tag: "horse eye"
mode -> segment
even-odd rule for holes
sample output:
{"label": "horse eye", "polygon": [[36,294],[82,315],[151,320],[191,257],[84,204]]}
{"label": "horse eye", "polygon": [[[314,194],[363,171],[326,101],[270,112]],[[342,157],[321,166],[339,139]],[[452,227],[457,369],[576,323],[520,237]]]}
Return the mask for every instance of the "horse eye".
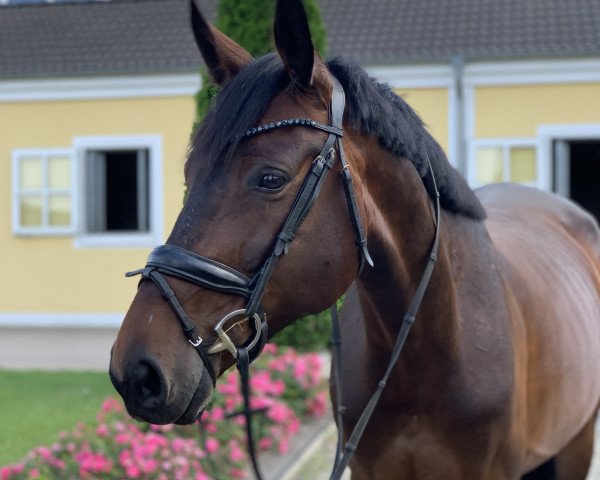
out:
{"label": "horse eye", "polygon": [[265,173],[262,177],[259,183],[258,187],[265,190],[272,191],[278,191],[282,189],[286,182],[286,179],[282,176],[275,173]]}

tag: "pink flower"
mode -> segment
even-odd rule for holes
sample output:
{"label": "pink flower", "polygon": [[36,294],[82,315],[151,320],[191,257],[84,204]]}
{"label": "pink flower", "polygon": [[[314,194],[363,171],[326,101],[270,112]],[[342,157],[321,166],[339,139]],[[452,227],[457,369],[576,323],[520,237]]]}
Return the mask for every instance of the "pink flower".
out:
{"label": "pink flower", "polygon": [[129,465],[126,469],[126,474],[128,478],[137,478],[140,476],[141,472],[139,468],[135,465]]}
{"label": "pink flower", "polygon": [[36,468],[34,468],[29,471],[29,478],[38,478],[40,475],[40,471]]}
{"label": "pink flower", "polygon": [[224,412],[223,408],[216,406],[210,410],[211,418],[214,421],[219,421],[224,419]]}
{"label": "pink flower", "polygon": [[148,474],[154,472],[158,467],[158,462],[152,458],[141,463],[141,466],[143,473]]}
{"label": "pink flower", "polygon": [[130,441],[130,437],[129,434],[125,433],[119,433],[114,437],[115,441],[118,445],[122,445],[127,443]]}
{"label": "pink flower", "polygon": [[305,362],[306,361],[299,361],[294,365],[293,374],[295,379],[298,380],[302,379],[306,374],[307,372],[307,366]]}
{"label": "pink flower", "polygon": [[238,478],[240,479],[245,477],[245,472],[242,470],[238,468],[232,468],[230,471],[230,476],[233,478]]}
{"label": "pink flower", "polygon": [[265,450],[269,449],[273,445],[273,441],[272,438],[268,437],[264,437],[259,440],[259,447],[261,450]]}
{"label": "pink flower", "polygon": [[209,423],[204,425],[204,430],[209,433],[213,433],[213,434],[217,432],[217,426],[213,423]]}
{"label": "pink flower", "polygon": [[290,423],[288,427],[288,433],[294,435],[292,434],[296,434],[299,431],[300,427],[300,421],[298,418],[294,418]]}
{"label": "pink flower", "polygon": [[229,456],[231,461],[236,462],[242,461],[245,457],[244,453],[239,446],[239,445],[235,440],[231,440],[229,444],[230,450],[230,454]]}
{"label": "pink flower", "polygon": [[9,480],[13,470],[14,469],[9,466],[5,467],[0,467],[0,480]]}
{"label": "pink flower", "polygon": [[96,430],[96,434],[101,437],[105,437],[109,432],[109,429],[107,425],[103,424],[102,424],[98,426]]}
{"label": "pink flower", "polygon": [[271,391],[274,395],[279,396],[283,395],[285,391],[285,384],[281,379],[277,379],[272,383],[271,387]]}
{"label": "pink flower", "polygon": [[277,423],[285,422],[290,415],[291,412],[287,406],[282,403],[273,404],[267,413],[267,417]]}
{"label": "pink flower", "polygon": [[284,454],[288,452],[289,448],[289,441],[286,439],[282,439],[279,445],[278,449],[280,453]]}
{"label": "pink flower", "polygon": [[210,437],[206,439],[205,445],[206,451],[211,454],[217,452],[219,448],[219,444],[218,440],[212,437]]}
{"label": "pink flower", "polygon": [[42,446],[41,446],[36,449],[37,453],[42,459],[47,460],[52,457],[52,454],[49,448]]}
{"label": "pink flower", "polygon": [[102,404],[102,412],[103,412],[107,413],[112,411],[115,412],[120,412],[124,409],[123,408],[121,404],[117,399],[113,397],[109,397],[104,400]]}
{"label": "pink flower", "polygon": [[328,405],[326,397],[326,391],[322,391],[318,393],[312,398],[308,400],[307,403],[308,410],[310,414],[316,416],[320,416],[324,415],[327,411],[327,405]]}

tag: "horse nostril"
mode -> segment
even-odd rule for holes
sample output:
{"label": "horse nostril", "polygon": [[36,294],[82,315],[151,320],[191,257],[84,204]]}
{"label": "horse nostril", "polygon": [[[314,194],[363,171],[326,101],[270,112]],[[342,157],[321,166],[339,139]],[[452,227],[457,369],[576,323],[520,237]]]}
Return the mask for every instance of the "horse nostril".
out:
{"label": "horse nostril", "polygon": [[167,397],[167,389],[165,380],[159,369],[154,366],[151,361],[141,360],[136,366],[132,375],[132,381],[133,393],[137,398],[139,403],[147,407],[154,407],[164,402]]}
{"label": "horse nostril", "polygon": [[139,380],[140,390],[142,400],[146,400],[160,395],[161,391],[161,387],[157,372],[147,364],[144,363],[139,366],[137,374]]}

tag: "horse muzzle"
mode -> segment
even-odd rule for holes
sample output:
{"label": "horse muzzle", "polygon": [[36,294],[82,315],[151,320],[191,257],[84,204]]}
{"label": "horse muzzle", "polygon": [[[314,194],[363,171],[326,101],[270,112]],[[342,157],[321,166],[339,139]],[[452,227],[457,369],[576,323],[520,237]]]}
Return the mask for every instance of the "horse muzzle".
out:
{"label": "horse muzzle", "polygon": [[213,383],[210,375],[198,357],[194,356],[197,365],[188,365],[185,375],[181,374],[181,378],[170,378],[164,369],[153,358],[143,357],[128,362],[120,375],[115,367],[114,358],[111,358],[109,373],[113,385],[122,398],[129,414],[134,418],[154,424],[166,424],[170,423],[185,424],[192,424],[202,412],[208,403],[213,393]]}

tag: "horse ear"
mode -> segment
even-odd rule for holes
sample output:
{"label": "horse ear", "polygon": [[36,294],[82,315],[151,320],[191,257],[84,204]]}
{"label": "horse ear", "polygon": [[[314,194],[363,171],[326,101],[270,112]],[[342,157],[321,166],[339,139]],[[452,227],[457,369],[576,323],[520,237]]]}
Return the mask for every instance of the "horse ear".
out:
{"label": "horse ear", "polygon": [[311,86],[313,82],[313,72],[315,61],[315,52],[311,37],[306,14],[301,0],[278,0],[275,14],[274,37],[277,50],[284,63],[290,78],[299,80],[302,85],[306,87]]}
{"label": "horse ear", "polygon": [[210,74],[214,82],[220,85],[233,77],[245,66],[252,61],[252,56],[242,47],[230,38],[209,24],[202,15],[196,5],[194,0],[190,0],[191,18],[191,24],[195,40]]}

